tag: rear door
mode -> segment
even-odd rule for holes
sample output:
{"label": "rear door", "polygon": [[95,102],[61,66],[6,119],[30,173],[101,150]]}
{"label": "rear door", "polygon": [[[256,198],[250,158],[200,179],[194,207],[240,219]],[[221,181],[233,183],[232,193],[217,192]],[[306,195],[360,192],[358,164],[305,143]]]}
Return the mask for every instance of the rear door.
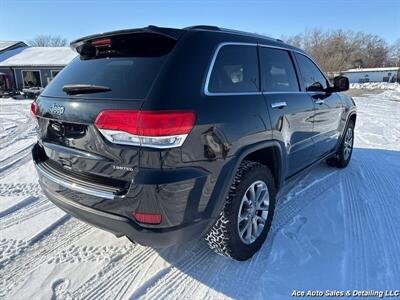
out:
{"label": "rear door", "polygon": [[[79,174],[88,178],[100,178],[124,180],[128,185],[133,177],[132,170],[137,167],[139,160],[139,147],[112,142],[112,137],[106,138],[94,124],[96,119],[103,110],[129,110],[136,111],[140,110],[151,87],[173,47],[176,41],[163,35],[146,33],[133,33],[113,36],[85,42],[78,47],[79,55],[63,70],[53,80],[37,100],[38,107],[39,139],[49,161],[55,168],[72,176]],[[121,120],[122,124],[131,120]],[[113,137],[118,138],[117,134]]]}
{"label": "rear door", "polygon": [[288,50],[265,47],[260,47],[261,81],[262,90],[269,109],[272,125],[274,138],[284,143],[287,154],[287,173],[288,177],[310,164],[313,154],[313,122],[314,108],[313,103],[308,95],[301,91],[300,85],[298,80],[291,53]]}
{"label": "rear door", "polygon": [[300,71],[302,80],[307,93],[312,100],[315,108],[314,127],[314,134],[313,138],[315,146],[314,160],[321,158],[333,150],[337,144],[340,133],[339,128],[340,117],[342,113],[343,108],[340,97],[337,93],[328,92],[329,83],[323,74],[313,61],[304,55],[297,53],[295,55]]}

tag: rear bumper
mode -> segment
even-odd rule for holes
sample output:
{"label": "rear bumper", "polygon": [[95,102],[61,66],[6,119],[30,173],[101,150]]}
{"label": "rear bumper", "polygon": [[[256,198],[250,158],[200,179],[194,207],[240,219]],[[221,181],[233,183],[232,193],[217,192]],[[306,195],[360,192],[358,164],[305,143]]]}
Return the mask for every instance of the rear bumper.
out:
{"label": "rear bumper", "polygon": [[82,205],[46,188],[42,181],[40,181],[43,191],[50,201],[69,214],[89,224],[112,233],[118,237],[125,236],[131,240],[140,244],[156,248],[169,246],[191,240],[203,235],[212,221],[213,220],[204,220],[184,226],[169,228],[156,228],[152,229],[140,227],[139,225],[125,217],[101,211]]}
{"label": "rear bumper", "polygon": [[[76,172],[66,171],[50,162],[41,149],[40,145],[36,145],[32,151],[34,161],[39,177],[39,181],[43,191],[52,202],[68,213],[81,220],[92,225],[113,233],[117,236],[126,236],[131,240],[143,245],[154,247],[163,247],[191,240],[204,235],[213,224],[220,211],[223,188],[230,172],[230,164],[225,164],[224,171],[215,183],[215,177],[200,166],[191,166],[169,169],[148,169],[142,168],[136,173],[129,188],[116,188],[114,184],[110,185],[109,181],[103,182],[96,179],[81,177],[85,175]],[[132,216],[133,211],[156,213],[160,213],[163,221],[159,224],[143,224],[136,221]]]}

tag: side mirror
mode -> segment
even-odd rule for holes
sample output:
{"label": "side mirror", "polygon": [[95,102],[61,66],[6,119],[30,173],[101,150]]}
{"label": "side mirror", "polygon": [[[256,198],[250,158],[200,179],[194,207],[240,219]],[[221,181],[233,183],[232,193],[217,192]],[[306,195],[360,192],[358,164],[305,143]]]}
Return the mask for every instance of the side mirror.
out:
{"label": "side mirror", "polygon": [[333,88],[335,92],[345,91],[349,89],[349,80],[347,77],[343,76],[336,76],[334,79],[334,86]]}

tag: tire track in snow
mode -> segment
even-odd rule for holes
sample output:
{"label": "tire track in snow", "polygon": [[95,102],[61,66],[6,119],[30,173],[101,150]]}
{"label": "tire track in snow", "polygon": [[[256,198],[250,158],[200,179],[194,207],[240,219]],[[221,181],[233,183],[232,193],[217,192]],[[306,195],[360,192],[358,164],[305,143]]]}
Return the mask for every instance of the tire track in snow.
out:
{"label": "tire track in snow", "polygon": [[64,224],[61,224],[48,234],[43,236],[34,243],[23,249],[22,254],[18,256],[18,259],[14,259],[0,269],[0,276],[3,280],[0,283],[0,297],[17,286],[24,277],[29,273],[33,271],[48,260],[50,256],[55,255],[55,254],[88,235],[94,229],[88,225],[79,221],[69,217]]}
{"label": "tire track in snow", "polygon": [[[277,201],[274,218],[271,228],[271,233],[277,232],[279,230],[294,218],[299,212],[312,203],[315,199],[338,183],[337,177],[339,176],[339,171],[336,170],[328,173],[324,176],[312,182],[307,182],[309,175],[299,181],[289,193],[280,197]],[[305,194],[306,197],[302,196]]]}
{"label": "tire track in snow", "polygon": [[343,176],[342,180],[344,193],[341,195],[344,199],[346,207],[345,212],[348,222],[345,227],[345,231],[349,235],[344,237],[348,243],[348,247],[345,252],[350,256],[347,260],[349,268],[347,270],[350,274],[350,283],[346,282],[347,285],[354,286],[354,289],[362,289],[367,287],[364,245],[364,241],[366,234],[361,217],[361,215],[365,215],[364,209],[359,204],[360,200],[359,194],[355,193],[354,189],[351,185],[349,176]]}
{"label": "tire track in snow", "polygon": [[2,177],[6,176],[8,174],[24,164],[31,159],[31,149],[34,143],[34,141],[32,141],[32,143],[24,148],[14,153],[12,153],[12,156],[6,158],[2,161],[0,163],[0,173]]}
{"label": "tire track in snow", "polygon": [[[139,285],[143,283],[143,279],[152,267],[155,261],[160,258],[160,254],[158,254],[156,250],[138,245],[134,246],[132,243],[132,252],[124,254],[123,256],[112,261],[106,266],[70,295],[72,298],[87,299],[109,298],[116,299],[121,299],[125,297],[128,290],[136,290]],[[160,251],[168,251],[167,249]]]}
{"label": "tire track in snow", "polygon": [[[152,268],[158,268],[153,266],[157,260],[166,260],[170,264],[175,264],[180,261],[186,259],[187,255],[177,255],[178,259],[170,261],[171,259],[165,258],[171,250],[176,250],[176,245],[168,248],[158,250],[146,263],[140,265],[140,272],[133,278],[120,290],[118,294],[114,299],[121,299],[132,293],[142,293],[139,291],[146,290],[150,286],[154,284],[157,280],[167,273],[171,268],[171,266],[165,267],[158,270],[153,270],[157,272],[149,277],[148,273],[152,271]],[[190,243],[188,248],[184,250],[185,253],[190,251],[189,255],[193,255],[193,250],[198,248],[199,243]],[[136,299],[137,297],[130,296],[130,299]]]}
{"label": "tire track in snow", "polygon": [[[400,188],[393,182],[398,174],[391,174],[391,169],[384,169],[372,160],[365,159],[361,160],[356,159],[355,163],[360,164],[358,168],[359,174],[348,174],[343,180],[343,189],[342,194],[345,216],[345,244],[347,256],[343,264],[348,266],[344,277],[347,284],[359,289],[369,289],[376,286],[376,281],[370,281],[371,278],[381,280],[381,285],[389,282],[393,285],[386,287],[391,289],[400,279],[392,275],[399,274],[400,266],[400,259],[398,255],[400,248],[400,240],[398,228],[395,228],[393,221],[399,217],[392,208],[395,203],[391,203],[389,199],[394,199],[393,194],[400,195]],[[362,175],[362,183],[366,181],[366,185],[354,185],[351,179]],[[390,190],[390,195],[385,192]]]}
{"label": "tire track in snow", "polygon": [[1,240],[0,245],[0,266],[2,266],[6,264],[9,260],[17,256],[22,253],[23,250],[27,247],[28,243],[28,242],[23,240],[9,239],[5,239],[5,238]]}
{"label": "tire track in snow", "polygon": [[31,203],[26,206],[21,207],[20,209],[13,212],[7,215],[0,219],[0,228],[5,229],[30,219],[42,213],[56,208],[54,204],[50,202],[47,198],[41,197],[35,201]]}
{"label": "tire track in snow", "polygon": [[88,246],[74,245],[73,243],[70,247],[63,249],[47,261],[48,264],[72,263],[91,262],[95,262],[101,260],[112,261],[116,256],[120,256],[125,254],[129,251],[130,247],[126,247],[104,246]]}
{"label": "tire track in snow", "polygon": [[5,183],[1,184],[0,182],[0,196],[28,196],[30,195],[35,196],[41,193],[41,188],[39,184],[37,183]]}
{"label": "tire track in snow", "polygon": [[[374,239],[375,243],[381,244],[387,246],[383,248],[386,258],[383,264],[386,271],[390,270],[390,273],[395,274],[400,274],[400,259],[398,254],[400,251],[400,237],[399,228],[395,228],[393,220],[397,220],[399,215],[399,211],[395,212],[397,202],[400,198],[392,195],[400,195],[400,187],[394,183],[394,179],[400,174],[387,174],[393,170],[389,169],[376,171],[376,169],[380,169],[381,166],[362,165],[371,180],[369,182],[369,188],[377,198],[373,203],[374,205],[374,209],[370,211],[372,216],[379,219],[373,224],[379,224],[380,233],[379,236],[379,241]],[[396,280],[393,275],[388,277],[394,279],[393,286],[397,284],[400,277]],[[390,195],[385,191],[391,191]]]}
{"label": "tire track in snow", "polygon": [[[27,162],[30,158],[30,149],[35,141],[35,125],[30,115],[29,106],[25,103],[17,105],[14,106],[15,111],[12,113],[13,117],[9,117],[10,113],[5,114],[0,114],[0,122],[8,121],[14,124],[15,129],[7,133],[0,138],[0,149],[3,153],[7,147],[11,148],[8,154],[8,157],[2,158],[0,165],[0,178],[2,178],[19,167]],[[12,148],[15,142],[30,139],[32,140],[31,144],[15,151]]]}
{"label": "tire track in snow", "polygon": [[[122,260],[120,264],[119,263],[120,267],[115,269],[119,270],[108,275],[113,279],[98,285],[92,291],[85,299],[97,299],[104,296],[113,298],[115,299],[118,294],[120,289],[126,285],[131,280],[135,280],[140,271],[137,268],[146,263],[155,254],[152,249],[148,249],[144,251],[141,251],[134,257],[130,259],[125,263],[124,263],[121,268]],[[113,291],[110,294],[109,291]]]}
{"label": "tire track in snow", "polygon": [[135,291],[138,286],[139,286],[141,282],[143,282],[144,278],[153,266],[156,260],[159,259],[159,255],[155,253],[146,261],[146,264],[142,264],[139,266],[140,270],[138,270],[138,273],[127,281],[123,286],[121,286],[117,293],[117,294],[114,299],[114,300],[121,299],[127,294],[128,290],[133,288]]}
{"label": "tire track in snow", "polygon": [[[181,296],[185,293],[193,293],[194,288],[198,286],[198,281],[202,281],[209,277],[209,268],[205,262],[210,258],[210,255],[216,255],[209,249],[205,245],[196,253],[186,257],[175,264],[167,268],[167,270],[163,270],[148,280],[142,286],[131,298],[135,299],[139,298],[162,299],[166,298],[173,299],[179,298]],[[149,283],[155,283],[150,286]]]}
{"label": "tire track in snow", "polygon": [[[33,140],[31,141],[26,139],[22,139],[21,142],[23,142],[22,145],[19,142],[16,146],[15,144],[17,143],[13,143],[14,149],[1,149],[0,152],[0,163],[3,165],[8,165],[7,160],[10,160],[11,158],[15,159],[15,156],[21,156],[20,154],[28,150],[30,150],[31,147],[34,142]],[[12,154],[12,157],[7,155]]]}
{"label": "tire track in snow", "polygon": [[[377,221],[377,212],[375,208],[368,205],[365,211],[366,215],[365,218],[371,221],[367,223],[363,226],[366,226],[371,234],[371,237],[366,238],[367,241],[372,241],[366,246],[366,250],[370,252],[368,256],[369,258],[373,257],[376,258],[380,257],[385,261],[393,260],[393,257],[396,256],[396,253],[393,255],[392,251],[383,246],[384,244],[382,237],[385,233],[380,230],[376,225],[375,227],[376,222],[371,222],[372,219]],[[367,259],[367,268],[373,270],[368,270],[368,278],[373,277],[377,270],[369,265],[373,263],[380,263],[380,269],[385,267],[379,260],[371,261],[371,259]],[[363,189],[360,193],[361,197],[365,195]],[[373,287],[369,281],[368,283],[368,287]],[[391,280],[393,278],[386,278],[385,281]],[[395,282],[392,282],[393,286],[395,286]],[[388,257],[391,256],[391,258]]]}
{"label": "tire track in snow", "polygon": [[46,236],[59,226],[65,223],[71,217],[65,214],[61,218],[55,219],[53,223],[48,224],[43,228],[37,232],[27,240],[4,239],[5,243],[5,246],[0,246],[0,266],[5,265],[11,260],[24,251],[31,245],[35,243],[43,238],[43,236]]}
{"label": "tire track in snow", "polygon": [[119,293],[115,289],[121,290],[125,286],[127,286],[129,281],[134,281],[139,273],[141,269],[140,267],[145,265],[147,261],[156,255],[155,251],[153,249],[140,246],[136,246],[132,244],[132,246],[127,248],[125,253],[116,256],[105,266],[74,291],[68,294],[74,299],[98,299],[99,297],[116,299]]}
{"label": "tire track in snow", "polygon": [[9,118],[8,116],[0,115],[0,122],[5,122],[1,120],[9,121],[17,125],[12,127],[16,128],[6,135],[0,138],[1,143],[0,144],[0,149],[3,149],[11,145],[17,141],[23,139],[34,136],[35,134],[34,129],[35,125],[31,117],[30,118],[29,110],[25,108],[18,107],[15,109],[21,109],[14,112],[14,116],[19,116],[19,118]]}
{"label": "tire track in snow", "polygon": [[38,197],[32,196],[28,196],[23,199],[19,201],[15,204],[1,211],[0,212],[0,218],[1,218],[9,214],[13,213],[22,208],[38,200]]}

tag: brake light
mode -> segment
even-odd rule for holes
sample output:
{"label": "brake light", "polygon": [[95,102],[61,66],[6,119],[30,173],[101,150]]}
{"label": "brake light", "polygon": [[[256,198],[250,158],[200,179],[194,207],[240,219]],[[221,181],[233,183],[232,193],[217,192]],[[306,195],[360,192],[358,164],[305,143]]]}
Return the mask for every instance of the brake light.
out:
{"label": "brake light", "polygon": [[38,106],[36,102],[32,102],[31,105],[31,113],[34,118],[36,118],[38,114]]}
{"label": "brake light", "polygon": [[110,38],[103,38],[105,39],[100,39],[92,41],[91,44],[96,47],[101,47],[110,46],[112,42]]}
{"label": "brake light", "polygon": [[126,110],[104,110],[96,117],[95,125],[106,138],[113,143],[143,146],[157,148],[171,148],[181,146],[192,128],[195,121],[195,114],[190,111],[148,111]]}
{"label": "brake light", "polygon": [[161,222],[161,215],[159,214],[147,213],[137,212],[133,212],[132,214],[136,221],[147,224],[160,224]]}

